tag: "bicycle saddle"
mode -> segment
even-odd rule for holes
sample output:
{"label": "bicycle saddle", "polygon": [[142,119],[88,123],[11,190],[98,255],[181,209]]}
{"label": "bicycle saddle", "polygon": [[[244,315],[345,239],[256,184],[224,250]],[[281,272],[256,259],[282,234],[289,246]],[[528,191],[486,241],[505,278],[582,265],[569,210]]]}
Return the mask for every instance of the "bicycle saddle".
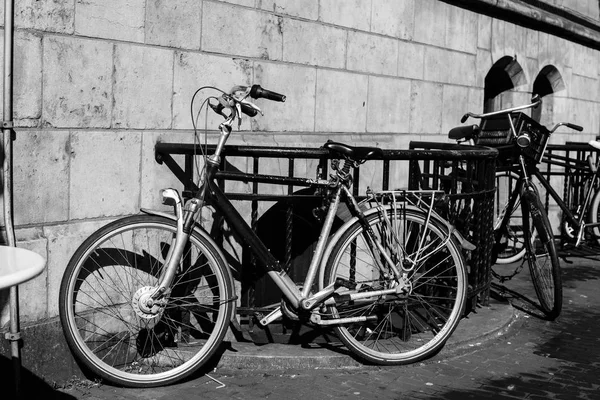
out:
{"label": "bicycle saddle", "polygon": [[331,152],[336,153],[345,157],[353,160],[358,162],[365,161],[372,159],[382,158],[383,152],[380,148],[376,147],[355,147],[344,144],[337,142],[329,141],[324,144],[324,148],[328,149]]}

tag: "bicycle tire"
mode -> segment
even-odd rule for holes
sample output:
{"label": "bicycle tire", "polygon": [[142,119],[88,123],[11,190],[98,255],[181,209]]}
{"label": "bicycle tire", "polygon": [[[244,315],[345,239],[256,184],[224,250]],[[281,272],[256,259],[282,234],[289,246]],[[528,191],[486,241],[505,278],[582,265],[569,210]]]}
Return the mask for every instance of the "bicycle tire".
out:
{"label": "bicycle tire", "polygon": [[[432,219],[426,229],[426,214],[408,209],[395,213],[387,206],[386,213],[397,228],[398,238],[405,241],[401,243],[391,240],[389,226],[378,212],[367,216],[367,222],[383,245],[390,249],[390,244],[403,246],[409,256],[415,257],[417,238],[425,238],[424,249],[428,246],[440,247],[438,252],[421,253],[422,262],[409,272],[411,288],[410,292],[404,299],[400,297],[388,301],[380,298],[365,305],[350,301],[332,306],[328,310],[333,318],[364,316],[376,318],[377,322],[367,321],[335,326],[335,331],[343,343],[358,357],[366,362],[383,365],[395,365],[416,362],[433,354],[441,348],[455,329],[464,313],[467,290],[466,269],[461,251],[454,237],[448,237],[448,228]],[[358,286],[358,291],[377,290],[394,285],[395,280],[390,279],[389,271],[379,271],[364,239],[366,234],[360,222],[354,221],[343,231],[336,241],[325,265],[324,277],[327,284],[342,278]],[[341,287],[337,293],[343,297],[344,291]],[[397,264],[403,263],[396,259]]]}
{"label": "bicycle tire", "polygon": [[562,308],[562,283],[560,265],[554,241],[550,222],[536,190],[529,188],[524,189],[522,201],[523,215],[529,215],[538,235],[528,248],[527,260],[532,278],[532,282],[542,310],[548,319],[553,320],[559,316]]}
{"label": "bicycle tire", "polygon": [[502,249],[498,252],[495,264],[509,264],[521,260],[525,254],[526,250],[524,239],[525,235],[523,229],[520,201],[520,195],[511,210],[507,210],[509,205],[510,197],[512,192],[520,189],[514,187],[514,183],[518,181],[520,175],[513,171],[508,170],[496,172],[496,194],[494,214],[495,221],[494,226],[494,230],[500,229],[506,212],[510,212],[508,226],[505,228],[506,232],[500,240],[503,244]]}
{"label": "bicycle tire", "polygon": [[137,215],[115,221],[101,228],[84,241],[69,261],[61,283],[59,297],[59,314],[67,342],[76,358],[93,374],[119,386],[136,387],[150,387],[171,384],[187,377],[196,371],[210,359],[222,342],[232,316],[234,297],[230,272],[222,254],[207,235],[195,230],[191,235],[166,305],[154,309],[154,313],[143,313],[141,298],[155,288],[164,267],[164,261],[173,243],[176,231],[176,221],[164,217],[151,215]]}
{"label": "bicycle tire", "polygon": [[[592,223],[597,223],[600,221],[600,217],[599,213],[600,211],[600,188],[594,195],[593,199],[590,205],[590,208],[588,216],[588,220]],[[592,230],[596,240],[600,246],[600,227],[596,226]]]}

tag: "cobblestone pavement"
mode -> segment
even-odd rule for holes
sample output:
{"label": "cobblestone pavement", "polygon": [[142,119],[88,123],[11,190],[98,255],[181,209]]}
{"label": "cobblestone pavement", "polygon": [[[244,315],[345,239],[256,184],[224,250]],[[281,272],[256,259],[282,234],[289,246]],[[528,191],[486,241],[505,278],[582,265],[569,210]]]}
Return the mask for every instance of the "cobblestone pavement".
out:
{"label": "cobblestone pavement", "polygon": [[438,358],[414,365],[398,367],[370,367],[340,370],[312,370],[269,372],[253,371],[235,372],[217,371],[189,382],[168,387],[149,389],[122,389],[105,386],[64,390],[64,394],[86,400],[111,399],[264,399],[363,399],[483,399],[600,399],[600,308],[600,259],[573,258],[570,264],[563,261],[564,306],[562,316],[555,322],[543,320],[534,305],[536,301],[526,268],[514,279],[504,285],[511,291],[505,291],[512,304],[520,310],[518,322],[514,324],[508,333],[481,346],[449,359]]}

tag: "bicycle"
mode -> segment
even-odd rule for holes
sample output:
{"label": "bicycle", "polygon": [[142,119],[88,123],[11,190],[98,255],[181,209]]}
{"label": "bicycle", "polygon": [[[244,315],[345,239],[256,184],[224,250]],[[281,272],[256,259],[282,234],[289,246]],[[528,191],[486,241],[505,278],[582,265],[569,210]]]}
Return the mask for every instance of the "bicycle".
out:
{"label": "bicycle", "polygon": [[[219,95],[208,97],[205,103],[225,120],[219,125],[219,138],[214,154],[204,157],[202,180],[193,196],[184,203],[176,189],[165,189],[162,193],[164,202],[174,206],[174,214],[142,209],[143,214],[123,218],[101,228],[84,241],[71,258],[61,282],[59,301],[60,318],[68,344],[77,359],[94,374],[115,384],[133,387],[148,387],[170,384],[190,376],[204,366],[216,354],[235,315],[236,297],[231,271],[224,253],[203,226],[202,209],[209,206],[222,215],[230,229],[241,239],[283,294],[280,306],[257,321],[264,326],[283,316],[316,326],[331,327],[349,350],[365,362],[386,365],[411,363],[426,358],[439,350],[455,329],[464,312],[468,286],[462,249],[475,249],[457,230],[435,212],[434,205],[442,193],[434,191],[402,191],[368,192],[368,198],[359,204],[351,193],[351,170],[358,165],[381,156],[382,150],[375,147],[354,147],[330,141],[323,146],[336,158],[331,163],[333,173],[329,179],[292,178],[269,175],[260,176],[261,182],[313,187],[326,193],[327,214],[304,282],[299,285],[292,280],[230,202],[217,183],[220,162],[234,123],[245,114],[251,117],[263,112],[248,98],[284,102],[285,96],[255,86],[236,86],[228,93],[214,87],[203,87],[197,90],[215,89]],[[340,202],[345,203],[352,217],[334,233],[331,228]],[[244,181],[250,174],[235,173],[235,178]]]}
{"label": "bicycle", "polygon": [[[600,157],[595,160],[589,154],[586,163],[571,163],[567,166],[572,173],[565,175],[569,182],[565,184],[568,189],[563,199],[555,192],[542,172],[537,167],[534,174],[548,191],[548,196],[553,198],[563,213],[561,220],[561,229],[564,238],[574,242],[574,248],[581,247],[586,237],[585,233],[591,231],[591,235],[600,245],[600,229],[597,224],[600,219],[600,192],[599,177]],[[499,264],[509,264],[521,260],[525,254],[524,237],[520,215],[516,214],[520,208],[518,198],[509,225],[509,239],[505,248],[497,254],[495,262]],[[506,195],[512,193],[519,179],[519,174],[514,171],[514,165],[502,164],[497,167],[496,176],[496,205],[495,216],[501,215],[508,201]],[[480,131],[478,125],[449,130],[448,137],[460,144],[474,146]],[[600,150],[600,142],[592,140],[587,143],[595,150]],[[503,219],[498,217],[495,223],[496,229]],[[552,156],[545,157],[544,161],[552,163]],[[559,161],[564,161],[565,157],[560,156]],[[577,126],[577,130],[583,129]]]}
{"label": "bicycle", "polygon": [[[540,106],[542,100],[534,96],[530,104],[482,114],[466,113],[462,119],[463,124],[469,117],[481,119],[481,126],[455,127],[449,136],[458,140],[472,137],[477,144],[500,147],[509,162],[497,172],[497,179],[506,178],[508,183],[498,185],[496,201],[496,221],[494,229],[494,260],[501,265],[517,261],[524,255],[529,266],[533,284],[542,310],[549,319],[554,319],[560,315],[562,304],[562,287],[559,261],[556,251],[552,229],[537,189],[531,178],[535,176],[579,230],[577,244],[579,245],[586,227],[594,227],[600,225],[583,223],[584,215],[576,217],[561,199],[538,169],[550,135],[562,125],[580,131],[582,127],[569,123],[559,123],[549,130],[520,111]],[[522,262],[511,275],[502,276],[493,270],[494,274],[501,282],[511,278],[522,269]],[[590,185],[586,200],[587,205],[594,186]],[[501,195],[507,195],[506,200],[500,200]]]}

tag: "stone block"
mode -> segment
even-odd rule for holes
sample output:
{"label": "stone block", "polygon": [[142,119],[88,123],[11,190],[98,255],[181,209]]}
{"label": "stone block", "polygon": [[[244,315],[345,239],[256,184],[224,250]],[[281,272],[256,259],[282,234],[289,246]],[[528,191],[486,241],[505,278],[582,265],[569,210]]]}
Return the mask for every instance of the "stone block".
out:
{"label": "stone block", "polygon": [[397,75],[400,77],[415,79],[423,79],[424,75],[424,64],[425,50],[426,46],[412,42],[398,41],[398,71]]}
{"label": "stone block", "polygon": [[95,231],[109,222],[109,220],[96,220],[92,221],[73,223],[62,225],[49,225],[43,227],[43,235],[47,240],[48,245],[47,271],[47,282],[48,288],[47,297],[39,301],[46,301],[47,305],[47,318],[52,318],[58,316],[58,300],[61,281],[69,261],[81,243]]}
{"label": "stone block", "polygon": [[491,35],[491,48],[492,56],[494,60],[498,60],[507,55],[513,57],[515,54],[510,54],[506,52],[505,47],[505,27],[506,23],[502,20],[494,19],[492,20]]}
{"label": "stone block", "polygon": [[595,102],[599,102],[598,83],[598,79],[579,75],[573,73],[571,77],[569,95],[570,98],[577,99],[586,100]]}
{"label": "stone block", "polygon": [[[464,86],[444,85],[443,88],[442,123],[441,133],[446,134],[454,127],[462,125],[460,121],[462,116],[469,111],[476,111],[469,108],[469,95],[470,89]],[[468,123],[478,123],[478,121],[472,120]]]}
{"label": "stone block", "polygon": [[322,25],[316,23],[287,19],[283,23],[283,61],[294,63],[314,65],[333,68],[341,69],[345,68],[346,51],[347,31],[334,27]]}
{"label": "stone block", "polygon": [[112,96],[113,46],[109,43],[76,38],[45,36],[43,40],[43,86],[44,90],[43,121],[46,126],[59,127],[77,127],[106,128],[110,126],[110,119],[112,112]]}
{"label": "stone block", "polygon": [[265,131],[284,132],[288,131],[301,132],[313,131],[315,124],[315,91],[317,75],[317,70],[312,67],[296,65],[285,65],[263,62],[257,62],[254,66],[254,83],[259,84],[263,87],[287,96],[285,103],[275,102],[267,100],[257,100],[256,104],[264,111],[264,116],[259,115],[252,119],[252,129],[258,131]]}
{"label": "stone block", "polygon": [[442,123],[443,95],[443,85],[431,82],[417,81],[411,81],[410,126],[410,134],[440,134]]}
{"label": "stone block", "polygon": [[370,27],[371,9],[371,2],[358,0],[331,0],[318,3],[304,0],[299,3],[314,3],[311,9],[316,7],[319,15],[319,20],[325,23],[342,26],[363,31],[369,31]]}
{"label": "stone block", "polygon": [[472,55],[460,52],[446,50],[435,47],[427,47],[425,51],[424,62],[424,80],[431,81],[471,86],[476,85],[476,57]]}
{"label": "stone block", "polygon": [[80,131],[71,133],[70,197],[70,220],[123,215],[137,213],[139,209],[141,133],[137,131]]}
{"label": "stone block", "polygon": [[146,43],[178,48],[191,49],[200,49],[202,2],[195,0],[153,0],[147,2],[146,9],[145,38]]}
{"label": "stone block", "polygon": [[367,100],[368,76],[329,70],[317,70],[316,116],[315,130],[327,132],[365,132],[367,111],[366,104]]}
{"label": "stone block", "polygon": [[371,21],[371,32],[406,40],[411,40],[413,37],[413,33],[416,28],[414,24],[420,24],[419,20],[415,18],[415,3],[420,3],[420,1],[410,0],[399,1],[393,0],[372,0]]}
{"label": "stone block", "polygon": [[[42,99],[42,46],[41,37],[33,33],[21,30],[17,30],[14,35],[13,88],[13,118],[15,119],[17,126],[30,125],[26,122],[19,121],[30,119],[37,120],[41,117]],[[4,45],[4,31],[0,31],[0,51],[3,51]],[[4,100],[3,79],[0,83],[0,103]]]}
{"label": "stone block", "polygon": [[600,125],[599,121],[600,117],[597,111],[598,107],[597,103],[581,100],[572,99],[570,102],[571,106],[570,111],[570,118],[566,121],[572,122],[584,127],[586,133],[591,134],[597,134],[599,131]]}
{"label": "stone block", "polygon": [[[156,161],[154,149],[157,142],[174,143],[194,143],[193,135],[190,131],[178,132],[169,131],[159,132],[150,131],[142,133],[141,180],[141,208],[156,209],[169,212],[173,210],[172,206],[162,205],[162,198],[160,193],[162,189],[173,188],[180,192],[184,189],[183,185],[165,164],[160,164]],[[184,156],[180,156],[174,155],[173,158],[183,170],[185,168],[184,161]],[[215,143],[214,138],[210,143]]]}
{"label": "stone block", "polygon": [[123,41],[140,42],[144,42],[144,32],[145,0],[76,0],[76,10],[75,33],[79,35],[100,38],[114,39]]}
{"label": "stone block", "polygon": [[269,13],[238,7],[216,2],[207,2],[203,4],[201,50],[208,52],[213,52],[235,56],[253,57],[271,60],[282,60],[282,30],[283,18]]}
{"label": "stone block", "polygon": [[513,56],[518,58],[517,59],[525,58],[527,53],[527,30],[521,26],[506,22],[504,28],[504,54]]}
{"label": "stone block", "polygon": [[475,62],[476,66],[476,70],[475,74],[476,78],[475,85],[476,87],[485,88],[485,79],[493,65],[497,60],[493,59],[492,53],[490,51],[479,49],[477,53]]}
{"label": "stone block", "polygon": [[565,66],[573,66],[573,72],[579,75],[594,78],[598,77],[600,71],[598,67],[599,61],[599,54],[598,50],[589,48],[579,44],[575,44],[565,41],[564,42],[560,49],[555,49],[556,52],[560,52],[564,51],[566,57],[568,55],[567,46],[571,47],[571,54],[577,54],[576,62],[570,63]]}
{"label": "stone block", "polygon": [[[19,28],[40,30],[40,31],[72,34],[74,30],[74,25],[75,5],[73,0],[56,0],[50,1],[28,0],[20,0],[14,2],[14,13],[15,27]],[[3,25],[4,17],[4,7],[0,7],[0,17]]]}
{"label": "stone block", "polygon": [[[247,60],[196,53],[175,52],[173,94],[173,129],[189,129],[193,128],[190,110],[190,103],[196,90],[203,86],[215,86],[227,92],[235,85],[248,85],[252,83],[253,69],[253,64]],[[210,129],[216,129],[223,118],[210,110],[207,115],[204,111],[198,115],[199,107],[207,96],[218,96],[219,92],[208,89],[198,93],[194,101],[194,119],[198,118],[199,129],[204,129],[205,125]],[[244,123],[243,127],[249,127],[249,124]]]}
{"label": "stone block", "polygon": [[437,46],[444,47],[446,42],[446,22],[448,13],[449,5],[437,0],[421,0],[415,2],[414,22],[415,20],[413,40],[418,42]]}
{"label": "stone block", "polygon": [[478,17],[477,44],[479,48],[484,49],[491,50],[492,26],[492,19],[490,16],[479,14]]}
{"label": "stone block", "polygon": [[348,42],[347,69],[381,75],[396,75],[398,68],[398,41],[394,39],[385,38],[378,35],[374,35],[360,32],[348,32]]}
{"label": "stone block", "polygon": [[478,42],[478,34],[477,30],[478,24],[478,14],[462,8],[449,6],[447,10],[446,33],[446,47],[455,50],[475,54]]}
{"label": "stone block", "polygon": [[484,88],[469,88],[468,101],[468,105],[463,114],[467,112],[482,113],[484,104]]}
{"label": "stone block", "polygon": [[409,133],[410,103],[411,87],[410,80],[379,77],[369,77],[368,101],[367,132],[378,132]]}
{"label": "stone block", "polygon": [[171,127],[171,115],[173,83],[173,63],[174,51],[168,50],[123,44],[115,45],[114,98],[113,127],[120,128],[153,129],[162,129]]}
{"label": "stone block", "polygon": [[[260,4],[257,6],[266,11],[270,11],[276,14],[281,14],[313,20],[317,20],[319,17],[319,3],[312,0],[264,0],[257,2]],[[333,2],[329,2],[325,5],[321,5],[322,9],[332,7],[328,4]],[[341,22],[333,22],[331,23],[344,24]],[[325,14],[327,14],[327,10],[325,10]]]}
{"label": "stone block", "polygon": [[65,131],[32,131],[18,130],[16,134],[16,139],[13,144],[13,164],[14,220],[16,225],[39,224],[53,222],[64,221],[68,219],[69,191],[69,133]]}
{"label": "stone block", "polygon": [[532,30],[526,30],[526,50],[525,52],[527,56],[533,58],[537,58],[539,49],[539,32]]}

